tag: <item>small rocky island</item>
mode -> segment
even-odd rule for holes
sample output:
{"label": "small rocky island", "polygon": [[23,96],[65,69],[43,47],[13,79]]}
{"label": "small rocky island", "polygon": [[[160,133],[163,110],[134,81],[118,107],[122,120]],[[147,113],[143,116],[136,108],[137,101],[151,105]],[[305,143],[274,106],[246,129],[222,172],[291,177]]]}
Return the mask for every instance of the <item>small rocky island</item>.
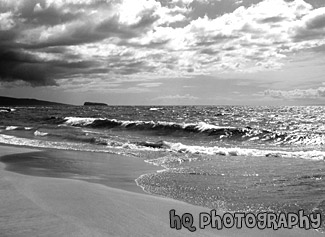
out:
{"label": "small rocky island", "polygon": [[92,102],[86,102],[85,101],[84,106],[108,106],[108,105],[104,103]]}

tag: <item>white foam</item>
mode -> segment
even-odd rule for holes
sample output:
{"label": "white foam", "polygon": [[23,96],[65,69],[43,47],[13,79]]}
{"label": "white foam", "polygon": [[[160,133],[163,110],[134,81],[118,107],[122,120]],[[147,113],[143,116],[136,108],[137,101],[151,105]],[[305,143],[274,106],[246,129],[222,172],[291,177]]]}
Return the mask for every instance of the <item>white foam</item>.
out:
{"label": "white foam", "polygon": [[192,126],[194,125],[196,129],[197,129],[201,132],[208,131],[206,130],[221,129],[235,129],[235,127],[226,127],[214,125],[205,123],[206,122],[200,122],[197,124],[191,124],[185,125],[185,128],[192,125]]}
{"label": "white foam", "polygon": [[66,117],[65,120],[66,118],[65,124],[70,125],[88,125],[92,123],[96,120],[103,120],[105,119],[97,118],[89,118],[73,117]]}
{"label": "white foam", "polygon": [[[163,150],[178,153],[198,154],[209,155],[217,157],[218,155],[227,156],[259,156],[263,157],[267,156],[276,157],[297,158],[315,160],[325,160],[325,152],[317,150],[299,151],[268,150],[254,149],[249,149],[236,147],[230,148],[214,146],[212,147],[186,145],[179,143],[164,142],[165,146],[162,148],[147,147],[131,143],[113,142],[108,142],[107,148],[112,148],[143,151],[152,151]],[[20,138],[8,135],[0,134],[0,143],[16,145],[24,145],[34,147],[42,147],[73,150],[85,150],[106,152],[110,152],[106,150],[99,150],[87,149],[79,145],[81,144],[74,143],[34,140],[25,138]],[[190,158],[186,156],[178,157],[171,156],[166,160],[156,160],[161,165],[165,162],[176,162],[181,163],[185,161],[189,161],[197,158]],[[45,136],[46,133],[35,131],[34,136]]]}
{"label": "white foam", "polygon": [[248,140],[250,141],[259,140],[259,137],[253,137]]}
{"label": "white foam", "polygon": [[18,128],[18,126],[7,126],[5,130],[14,130]]}
{"label": "white foam", "polygon": [[125,127],[131,124],[140,124],[144,122],[140,121],[131,121],[127,120],[123,121],[118,121],[115,119],[109,121],[120,123],[121,123],[121,126]]}
{"label": "white foam", "polygon": [[45,136],[49,134],[47,133],[38,131],[37,129],[34,133],[35,136]]}
{"label": "white foam", "polygon": [[86,151],[93,152],[102,152],[114,154],[129,155],[135,155],[129,152],[128,153],[122,152],[115,152],[110,150],[100,149],[92,149],[81,146],[77,143],[61,142],[50,141],[38,140],[34,140],[25,138],[21,138],[9,135],[0,134],[0,143],[5,144],[22,146],[26,146],[38,148],[52,148],[62,150]]}
{"label": "white foam", "polygon": [[[180,164],[186,161],[191,161],[199,159],[197,158],[191,158],[179,157],[171,155],[170,156],[166,156],[155,159],[151,159],[145,160],[145,162],[156,166],[161,166],[166,168],[168,167],[167,165],[172,163],[176,163]],[[159,172],[163,172],[165,170],[163,170]]]}
{"label": "white foam", "polygon": [[234,156],[273,156],[293,158],[299,158],[315,160],[325,160],[325,152],[323,151],[312,150],[308,151],[285,151],[250,149],[240,148],[236,147],[232,148],[219,147],[215,146],[213,147],[195,146],[185,145],[181,143],[175,143],[165,142],[170,147],[169,150],[176,152],[184,153],[199,154],[213,155]]}

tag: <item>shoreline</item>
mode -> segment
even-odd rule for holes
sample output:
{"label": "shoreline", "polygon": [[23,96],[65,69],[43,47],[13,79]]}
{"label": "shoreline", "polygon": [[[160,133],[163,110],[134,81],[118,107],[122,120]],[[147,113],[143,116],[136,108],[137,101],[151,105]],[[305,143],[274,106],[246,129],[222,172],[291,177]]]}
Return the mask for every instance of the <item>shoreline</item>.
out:
{"label": "shoreline", "polygon": [[[145,193],[142,188],[136,184],[135,180],[141,175],[155,172],[161,168],[145,162],[139,158],[120,155],[109,153],[82,151],[63,150],[50,148],[44,149],[27,149],[27,153],[9,154],[2,156],[0,151],[0,162],[5,163],[7,172],[9,171],[26,175],[42,177],[63,178],[85,181],[92,183],[102,184],[108,187],[116,188],[138,193]],[[16,146],[12,146],[18,149],[20,148]],[[24,160],[25,162],[20,162]]]}
{"label": "shoreline", "polygon": [[[146,193],[133,181],[133,189],[127,184],[129,180],[116,180],[115,184],[110,186],[94,182],[86,182],[81,179],[59,178],[27,175],[11,171],[5,170],[5,164],[0,162],[0,209],[2,214],[0,218],[0,232],[7,236],[140,236],[195,236],[273,236],[323,236],[323,234],[313,231],[306,232],[302,229],[295,228],[291,230],[283,229],[275,231],[268,229],[263,230],[243,228],[239,229],[234,228],[220,230],[208,228],[203,230],[198,228],[194,233],[184,228],[180,230],[171,229],[169,225],[169,211],[175,208],[176,214],[191,213],[194,217],[194,225],[198,227],[199,212],[210,212],[208,208],[196,206],[183,202]],[[108,158],[112,155],[105,154],[104,156],[111,160],[112,171],[124,174],[132,170],[134,176],[142,172],[146,169],[159,170],[159,167],[151,165],[141,169],[140,163],[145,166],[144,160],[133,158],[122,159]],[[0,144],[0,156],[25,154],[29,152],[50,152],[45,149],[38,149]],[[63,154],[80,155],[76,158],[80,158],[82,154],[75,151],[63,151],[59,150],[53,152],[54,155]],[[101,154],[93,154],[97,159],[102,160]],[[128,167],[124,165],[131,161],[135,162]],[[139,192],[134,191],[137,187]]]}

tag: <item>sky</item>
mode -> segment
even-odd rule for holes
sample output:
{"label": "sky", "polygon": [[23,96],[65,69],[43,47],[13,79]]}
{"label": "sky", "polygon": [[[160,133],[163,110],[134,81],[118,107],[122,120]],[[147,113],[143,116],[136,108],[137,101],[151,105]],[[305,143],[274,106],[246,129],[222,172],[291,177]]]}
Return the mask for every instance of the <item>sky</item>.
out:
{"label": "sky", "polygon": [[325,0],[111,0],[0,0],[0,95],[23,98],[34,98],[78,105],[88,101],[102,102],[114,105],[325,105]]}

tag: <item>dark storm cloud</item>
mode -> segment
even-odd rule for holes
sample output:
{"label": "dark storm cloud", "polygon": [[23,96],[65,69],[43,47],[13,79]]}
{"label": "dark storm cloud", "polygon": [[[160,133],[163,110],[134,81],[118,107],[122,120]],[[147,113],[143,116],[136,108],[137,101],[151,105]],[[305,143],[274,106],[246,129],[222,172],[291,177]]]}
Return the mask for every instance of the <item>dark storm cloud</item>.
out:
{"label": "dark storm cloud", "polygon": [[[105,65],[100,65],[96,62],[82,58],[78,52],[71,52],[68,47],[98,42],[106,39],[115,37],[122,41],[126,42],[130,39],[139,36],[148,30],[160,17],[154,14],[153,10],[147,9],[140,14],[138,21],[128,25],[119,23],[119,14],[111,13],[103,19],[99,17],[95,18],[91,18],[91,11],[101,9],[107,11],[111,10],[112,4],[121,1],[106,1],[102,0],[90,2],[82,1],[77,2],[67,1],[62,3],[58,2],[49,3],[44,0],[32,0],[28,1],[20,1],[13,3],[0,1],[0,13],[7,14],[8,22],[5,30],[0,24],[0,81],[8,82],[23,81],[33,86],[40,86],[57,85],[56,81],[62,78],[72,77],[79,74],[98,73],[106,73],[113,70],[119,74],[129,74],[136,73],[142,70],[138,66],[144,66],[143,70],[148,69],[144,63],[127,63],[116,68],[105,69]],[[110,64],[111,59],[107,59],[107,64]],[[44,58],[38,55],[43,53]],[[113,66],[116,67],[113,57]],[[50,55],[54,56],[47,58]]]}
{"label": "dark storm cloud", "polygon": [[0,81],[9,82],[14,81],[21,80],[28,83],[33,86],[52,85],[56,84],[54,80],[50,78],[47,74],[48,66],[31,54],[25,51],[16,41],[19,34],[19,30],[18,27],[13,27],[12,29],[0,31]]}
{"label": "dark storm cloud", "polygon": [[[23,81],[33,86],[40,86],[57,85],[55,80],[57,75],[62,74],[68,67],[73,68],[84,67],[88,65],[80,65],[80,66],[68,63],[63,60],[59,63],[53,62],[50,60],[44,60],[37,56],[37,52],[30,49],[34,48],[38,48],[40,45],[33,45],[18,43],[21,31],[33,27],[32,25],[50,24],[54,25],[65,21],[69,21],[73,19],[72,15],[66,14],[61,14],[57,9],[50,7],[42,12],[36,12],[34,11],[36,4],[43,1],[24,1],[26,2],[17,3],[18,12],[15,12],[14,9],[2,2],[1,5],[2,12],[8,12],[16,18],[10,20],[15,21],[15,25],[6,30],[0,30],[0,82],[6,82]],[[65,50],[56,48],[57,53],[63,54]],[[55,49],[48,49],[50,51]]]}
{"label": "dark storm cloud", "polygon": [[[79,60],[78,62],[71,62],[65,61],[73,58],[78,60],[78,55],[70,55],[66,49],[62,47],[44,48],[44,51],[39,51],[31,50],[32,46],[21,44],[15,42],[18,34],[13,30],[9,31],[2,31],[0,35],[0,81],[7,82],[23,81],[32,86],[50,86],[57,85],[56,79],[70,73],[70,74],[74,74],[88,67],[96,65],[92,62]],[[36,55],[39,52],[45,52],[47,51],[61,55],[67,54],[60,61],[56,60],[46,60]],[[71,69],[75,70],[71,73]]]}
{"label": "dark storm cloud", "polygon": [[17,32],[13,31],[5,30],[0,30],[0,42],[2,45],[6,43],[9,44],[11,44],[11,41],[15,39],[17,35]]}
{"label": "dark storm cloud", "polygon": [[[15,37],[13,37],[16,33],[6,32],[3,35],[11,37],[0,37],[0,81],[7,82],[23,81],[32,86],[50,86],[57,85],[56,79],[60,78],[64,78],[69,75],[72,76],[81,72],[83,72],[89,68],[96,67],[96,63],[92,61],[82,60],[79,55],[70,54],[64,47],[50,47],[40,51],[30,50],[30,47],[18,44],[14,42]],[[37,52],[48,52],[55,53],[62,56],[62,60],[46,60],[37,56]],[[74,62],[70,62],[66,60],[78,60]]]}
{"label": "dark storm cloud", "polygon": [[48,76],[48,72],[50,69],[48,65],[38,60],[30,54],[21,52],[16,50],[1,48],[0,46],[0,81],[10,82],[11,81],[21,80],[30,84],[33,86],[56,85],[54,80]]}

